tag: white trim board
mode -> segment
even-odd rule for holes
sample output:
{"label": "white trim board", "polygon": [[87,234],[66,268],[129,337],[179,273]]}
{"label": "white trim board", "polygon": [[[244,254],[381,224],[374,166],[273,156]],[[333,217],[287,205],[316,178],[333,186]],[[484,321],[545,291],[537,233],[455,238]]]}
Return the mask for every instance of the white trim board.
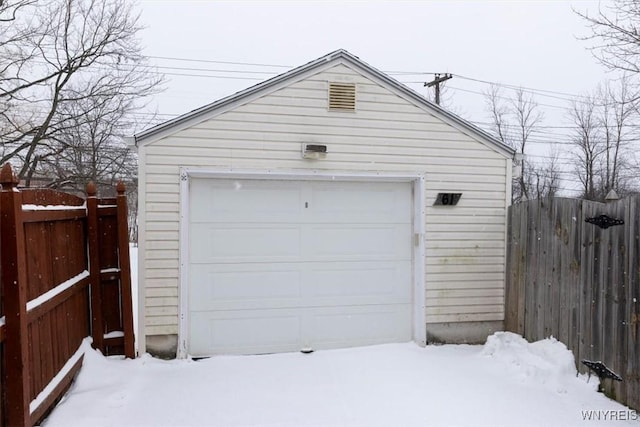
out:
{"label": "white trim board", "polygon": [[135,339],[138,355],[143,355],[146,351],[146,318],[145,314],[146,306],[146,250],[147,246],[146,239],[146,217],[147,213],[146,202],[146,182],[147,178],[146,163],[146,147],[140,147],[138,151],[139,166],[138,183],[138,265],[137,302],[138,306],[137,319],[137,335]]}
{"label": "white trim board", "polygon": [[413,248],[413,341],[422,346],[426,345],[425,288],[425,243],[424,234],[426,214],[425,209],[425,176],[419,173],[402,173],[340,172],[288,170],[225,170],[190,168],[180,168],[180,245],[178,339],[177,358],[184,358],[188,357],[188,328],[189,324],[188,285],[189,246],[188,242],[189,230],[189,186],[192,178],[230,179],[313,180],[338,182],[345,181],[378,182],[411,182],[413,186],[413,230],[416,237]]}

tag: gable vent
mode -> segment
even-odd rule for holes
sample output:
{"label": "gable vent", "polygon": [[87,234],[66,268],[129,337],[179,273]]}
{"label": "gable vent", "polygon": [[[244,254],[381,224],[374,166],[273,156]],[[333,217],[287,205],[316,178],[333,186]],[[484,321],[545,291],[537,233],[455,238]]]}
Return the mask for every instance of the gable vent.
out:
{"label": "gable vent", "polygon": [[346,111],[355,111],[356,93],[356,84],[334,83],[329,83],[329,110]]}

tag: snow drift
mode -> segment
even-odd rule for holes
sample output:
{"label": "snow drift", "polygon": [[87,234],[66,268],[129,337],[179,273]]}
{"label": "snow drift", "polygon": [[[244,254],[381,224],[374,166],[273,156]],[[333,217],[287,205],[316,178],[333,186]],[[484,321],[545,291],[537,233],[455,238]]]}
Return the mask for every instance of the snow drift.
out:
{"label": "snow drift", "polygon": [[[532,343],[527,342],[522,336],[509,332],[497,332],[488,338],[480,354],[492,358],[502,364],[510,377],[519,379],[523,381],[530,381],[548,385],[560,392],[566,392],[566,385],[572,383],[577,376],[577,372],[573,353],[562,343],[552,337]],[[594,378],[594,383],[597,388],[597,378]]]}

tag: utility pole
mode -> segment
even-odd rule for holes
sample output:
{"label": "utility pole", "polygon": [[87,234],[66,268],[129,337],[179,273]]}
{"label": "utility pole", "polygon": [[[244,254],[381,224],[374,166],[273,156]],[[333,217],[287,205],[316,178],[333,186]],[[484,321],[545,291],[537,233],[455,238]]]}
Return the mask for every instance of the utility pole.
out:
{"label": "utility pole", "polygon": [[447,80],[451,79],[453,77],[451,73],[446,73],[442,75],[438,73],[434,75],[434,81],[424,83],[424,87],[430,87],[435,86],[435,102],[438,106],[440,103],[440,84]]}

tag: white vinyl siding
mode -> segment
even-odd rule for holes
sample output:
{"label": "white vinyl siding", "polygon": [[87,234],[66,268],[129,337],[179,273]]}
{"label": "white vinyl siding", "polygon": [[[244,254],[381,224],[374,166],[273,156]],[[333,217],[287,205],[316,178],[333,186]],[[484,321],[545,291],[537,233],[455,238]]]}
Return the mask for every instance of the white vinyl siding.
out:
{"label": "white vinyl siding", "polygon": [[[178,334],[178,317],[179,181],[180,166],[225,169],[301,170],[421,173],[425,175],[426,228],[425,239],[426,323],[503,320],[505,258],[506,206],[510,161],[503,155],[344,65],[339,65],[322,72],[145,146],[143,158],[146,190],[144,196],[144,270],[146,335]],[[328,111],[327,92],[329,82],[357,83],[357,112]],[[328,154],[324,161],[301,160],[301,143],[327,144]],[[432,207],[438,191],[464,193],[456,207]]]}

